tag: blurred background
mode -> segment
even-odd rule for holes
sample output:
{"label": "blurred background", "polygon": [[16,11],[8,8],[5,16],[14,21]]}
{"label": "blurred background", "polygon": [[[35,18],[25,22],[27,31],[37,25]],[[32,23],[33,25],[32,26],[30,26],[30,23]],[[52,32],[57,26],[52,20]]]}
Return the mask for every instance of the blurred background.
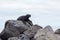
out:
{"label": "blurred background", "polygon": [[46,25],[51,25],[54,31],[59,28],[60,28],[60,0],[0,0],[0,32],[3,30],[5,25],[4,25],[7,20],[15,20],[20,16],[28,14],[31,14],[31,16],[30,20],[32,20],[33,24],[37,24],[43,27],[48,26]]}

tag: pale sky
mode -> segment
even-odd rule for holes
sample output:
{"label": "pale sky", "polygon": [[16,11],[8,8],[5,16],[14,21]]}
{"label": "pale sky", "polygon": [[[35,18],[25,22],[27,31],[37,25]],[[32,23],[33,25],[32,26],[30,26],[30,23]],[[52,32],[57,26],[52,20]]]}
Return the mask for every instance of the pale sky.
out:
{"label": "pale sky", "polygon": [[37,24],[43,27],[48,26],[46,25],[51,25],[54,31],[55,30],[59,28],[60,28],[60,0],[0,0],[0,32],[3,30],[5,22],[8,20],[13,20],[11,19],[16,20],[19,16],[27,14],[31,14],[31,16],[30,20],[32,20],[33,24]]}

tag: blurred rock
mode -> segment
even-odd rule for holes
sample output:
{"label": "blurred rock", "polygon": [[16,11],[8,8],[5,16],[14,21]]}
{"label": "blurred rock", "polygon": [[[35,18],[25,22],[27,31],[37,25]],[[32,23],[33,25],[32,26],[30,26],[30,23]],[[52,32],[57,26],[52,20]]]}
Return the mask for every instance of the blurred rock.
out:
{"label": "blurred rock", "polygon": [[44,28],[43,27],[36,24],[37,25],[30,26],[32,27],[30,28],[36,32],[40,29]]}
{"label": "blurred rock", "polygon": [[[29,29],[31,28],[27,26],[21,21],[14,20],[11,20],[7,21],[8,23],[6,26],[6,28],[10,30],[11,28],[12,30],[16,29],[21,33],[28,29]],[[22,31],[22,29],[23,29],[23,30]]]}
{"label": "blurred rock", "polygon": [[2,39],[6,39],[10,37],[19,36],[20,34],[21,33],[22,33],[28,29],[30,29],[30,27],[29,27],[24,24],[23,23],[22,21],[12,20],[8,20],[6,23],[4,30],[1,32],[0,36]]}
{"label": "blurred rock", "polygon": [[45,30],[45,32],[50,32],[54,33],[54,32],[51,26],[49,25],[48,25],[42,30]]}
{"label": "blurred rock", "polygon": [[10,37],[12,37],[12,33],[11,35],[9,32],[8,33],[6,29],[5,29],[1,32],[0,37],[2,40],[6,40]]}
{"label": "blurred rock", "polygon": [[45,31],[43,29],[39,29],[35,36],[34,37],[35,40],[41,40],[45,39]]}
{"label": "blurred rock", "polygon": [[34,34],[33,30],[30,29],[24,32],[24,34],[28,36],[30,38],[32,38],[33,37],[35,33]]}
{"label": "blurred rock", "polygon": [[60,28],[58,29],[54,32],[56,37],[56,40],[60,40]]}
{"label": "blurred rock", "polygon": [[51,27],[49,26],[47,26],[43,29],[39,29],[37,33],[34,38],[36,40],[56,40],[54,33]]}
{"label": "blurred rock", "polygon": [[22,34],[18,37],[12,37],[7,40],[30,40],[29,37],[23,34]]}
{"label": "blurred rock", "polygon": [[55,34],[56,40],[60,40],[60,35],[59,34]]}
{"label": "blurred rock", "polygon": [[34,37],[34,36],[39,29],[42,29],[42,27],[38,25],[35,25],[31,26],[31,29],[28,29],[28,30],[24,32],[24,34],[31,38]]}
{"label": "blurred rock", "polygon": [[60,28],[56,30],[55,33],[56,34],[60,34]]}
{"label": "blurred rock", "polygon": [[56,38],[53,30],[51,26],[49,26],[49,25],[44,28],[44,29],[47,40],[56,40]]}

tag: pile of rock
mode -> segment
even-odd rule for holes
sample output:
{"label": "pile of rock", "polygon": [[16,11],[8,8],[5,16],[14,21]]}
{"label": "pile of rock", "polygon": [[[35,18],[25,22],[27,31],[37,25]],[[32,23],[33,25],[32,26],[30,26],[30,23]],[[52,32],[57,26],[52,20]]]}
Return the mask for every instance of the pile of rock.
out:
{"label": "pile of rock", "polygon": [[[29,21],[29,24],[26,20],[26,22],[19,20],[10,20],[6,21],[4,30],[0,33],[0,40],[60,40],[60,29],[59,29],[54,32],[52,28],[51,29],[51,25],[50,27],[49,25],[44,28],[43,28],[40,26],[36,24],[37,25],[33,25],[32,21]],[[31,26],[31,24],[32,24],[32,25]]]}
{"label": "pile of rock", "polygon": [[[28,19],[30,16],[31,15],[26,15],[28,16],[22,16],[20,17],[16,20],[10,20],[6,21],[4,30],[0,33],[0,38],[3,40],[32,40],[34,36],[38,30],[38,29],[42,29],[42,27],[38,25],[33,25],[32,21]],[[19,20],[19,18],[20,18],[20,19]]]}

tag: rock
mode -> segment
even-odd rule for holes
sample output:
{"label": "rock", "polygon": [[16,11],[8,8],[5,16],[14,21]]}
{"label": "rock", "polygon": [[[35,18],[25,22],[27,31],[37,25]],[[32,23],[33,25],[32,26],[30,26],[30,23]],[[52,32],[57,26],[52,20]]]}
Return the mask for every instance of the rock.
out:
{"label": "rock", "polygon": [[[60,40],[60,34],[55,34],[52,28],[50,27],[52,26],[47,25],[49,26],[47,26],[43,29],[39,29],[37,33],[34,37],[35,40]],[[57,30],[57,32],[58,32],[58,31]]]}
{"label": "rock", "polygon": [[28,30],[23,33],[31,38],[34,37],[34,36],[39,29],[42,29],[42,27],[37,25],[33,25],[32,27],[31,25],[31,29],[28,29]]}
{"label": "rock", "polygon": [[13,37],[21,35],[19,34],[22,33],[28,29],[30,29],[30,27],[29,27],[24,24],[23,23],[22,21],[12,20],[8,20],[3,31],[1,32],[0,37],[1,38],[5,40],[6,39],[10,37]]}
{"label": "rock", "polygon": [[59,34],[55,34],[56,40],[60,40],[60,35]]}
{"label": "rock", "polygon": [[2,40],[6,40],[10,37],[12,37],[12,34],[8,33],[5,29],[1,32],[0,37]]}
{"label": "rock", "polygon": [[56,34],[60,34],[60,28],[56,30],[55,33]]}
{"label": "rock", "polygon": [[60,40],[60,28],[58,29],[54,32],[56,37],[56,40]]}
{"label": "rock", "polygon": [[12,37],[7,40],[31,40],[28,38],[29,37],[23,34],[22,34],[18,37]]}
{"label": "rock", "polygon": [[[27,26],[21,21],[14,20],[11,20],[7,21],[8,23],[6,26],[6,28],[10,30],[11,28],[12,30],[16,29],[21,33],[28,29],[29,29],[31,28]],[[23,29],[23,30],[22,31],[22,29]]]}
{"label": "rock", "polygon": [[24,34],[26,35],[30,38],[32,38],[33,37],[35,33],[33,32],[34,31],[30,29],[30,30],[25,31]]}
{"label": "rock", "polygon": [[30,26],[32,27],[30,28],[36,32],[40,29],[44,28],[40,26],[36,24],[37,25]]}
{"label": "rock", "polygon": [[45,31],[43,29],[39,29],[35,36],[34,35],[34,39],[39,40],[41,39],[42,40],[45,38]]}
{"label": "rock", "polygon": [[54,34],[54,32],[51,26],[49,25],[48,25],[44,28],[45,32],[53,32]]}
{"label": "rock", "polygon": [[12,37],[7,40],[20,40],[19,37]]}
{"label": "rock", "polygon": [[31,26],[27,21],[25,25],[29,27]]}
{"label": "rock", "polygon": [[56,40],[55,34],[54,33],[51,27],[49,26],[47,26],[43,29],[39,29],[37,33],[34,38],[36,40]]}
{"label": "rock", "polygon": [[47,40],[56,40],[54,32],[51,26],[47,25],[49,26],[47,26],[44,28],[45,34],[47,38]]}

